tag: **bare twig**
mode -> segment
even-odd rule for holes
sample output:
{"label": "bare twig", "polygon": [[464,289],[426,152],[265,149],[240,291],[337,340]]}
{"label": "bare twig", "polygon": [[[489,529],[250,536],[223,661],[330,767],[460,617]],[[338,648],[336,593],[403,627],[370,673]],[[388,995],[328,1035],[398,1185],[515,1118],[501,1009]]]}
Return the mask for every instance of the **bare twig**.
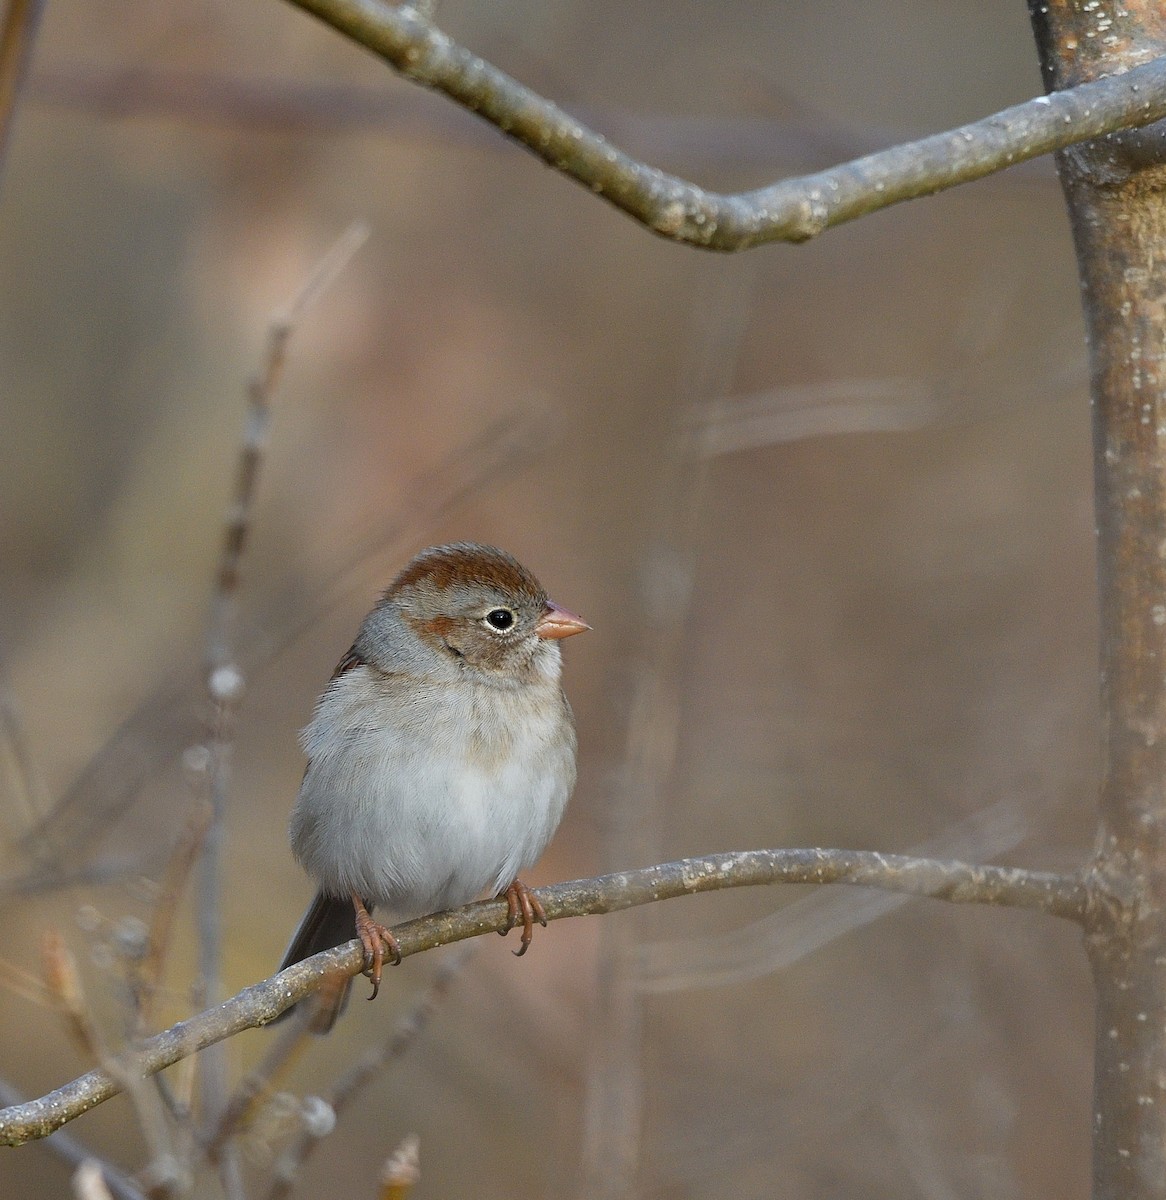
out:
{"label": "bare twig", "polygon": [[23,87],[37,32],[45,5],[45,0],[9,0],[0,31],[0,175],[2,175],[12,134],[14,116]]}
{"label": "bare twig", "polygon": [[44,1006],[56,1004],[55,1000],[50,994],[43,979],[19,966],[0,957],[0,985],[10,992],[35,1005]]}
{"label": "bare twig", "polygon": [[96,1159],[87,1159],[78,1165],[72,1179],[72,1186],[76,1200],[113,1200],[112,1194],[105,1180],[102,1166]]}
{"label": "bare twig", "polygon": [[196,806],[172,851],[153,906],[143,954],[135,964],[130,982],[136,1009],[136,1022],[140,1034],[147,1025],[164,968],[175,917],[187,881],[201,850],[210,824],[212,812],[210,804],[204,803]]}
{"label": "bare twig", "polygon": [[[991,905],[1031,910],[1083,924],[1093,915],[1092,889],[1086,877],[995,866],[919,859],[870,851],[815,849],[780,849],[722,853],[550,886],[536,891],[549,920],[620,911],[667,899],[730,888],[786,883],[840,883],[878,888],[957,903]],[[339,970],[354,976],[363,969],[363,949],[358,939],[298,963],[272,978],[246,988],[231,999],[142,1042],[128,1059],[139,1076],[152,1074],[246,1029],[260,1027],[310,994]],[[123,1085],[108,1068],[89,1073],[37,1100],[0,1110],[0,1145],[18,1145],[45,1136],[121,1091]],[[508,927],[508,908],[505,901],[496,898],[398,925],[393,931],[404,957]]]}
{"label": "bare twig", "polygon": [[[288,304],[270,323],[264,366],[248,390],[248,407],[233,496],[228,512],[222,549],[218,565],[207,638],[207,688],[213,711],[208,779],[212,816],[203,841],[198,908],[199,973],[205,1003],[215,1003],[221,995],[222,928],[221,911],[223,825],[230,774],[230,757],[234,720],[245,682],[236,649],[237,597],[240,566],[250,524],[259,473],[270,420],[270,405],[282,375],[288,341],[298,321],[367,238],[367,226],[357,222],[340,237]],[[201,1079],[202,1118],[210,1129],[220,1120],[227,1093],[225,1061],[217,1050],[205,1059]],[[221,1160],[224,1183],[234,1200],[242,1193],[230,1153]]]}
{"label": "bare twig", "polygon": [[987,176],[1015,164],[1120,129],[1144,126],[1166,116],[1166,56],[1122,74],[1044,96],[942,134],[897,146],[819,173],[736,194],[715,193],[637,161],[550,102],[459,45],[407,6],[394,6],[383,0],[290,0],[379,56],[407,78],[439,91],[491,123],[546,162],[664,237],[712,250],[733,251],[772,241],[805,241],[828,228],[891,205]]}
{"label": "bare twig", "polygon": [[[480,429],[428,471],[421,472],[403,489],[410,501],[387,524],[383,517],[353,537],[324,572],[330,581],[306,601],[303,611],[290,623],[284,613],[264,613],[239,641],[244,676],[250,678],[319,620],[319,615],[365,580],[368,563],[439,523],[445,514],[503,476],[533,460],[555,440],[558,428],[553,411],[544,405],[523,401]],[[0,879],[0,891],[30,893],[71,884],[101,882],[124,873],[126,868],[79,867],[76,862],[133,802],[143,784],[198,733],[187,692],[168,683],[148,697],[91,760],[45,818],[21,839],[20,846],[33,855],[39,845],[52,846],[57,854],[39,855],[32,870]]]}
{"label": "bare twig", "polygon": [[249,385],[247,414],[233,497],[228,512],[224,540],[216,573],[216,584],[208,633],[208,666],[212,676],[209,685],[213,702],[220,703],[212,672],[233,667],[235,655],[234,637],[239,570],[249,528],[261,463],[270,421],[270,405],[283,374],[288,340],[304,314],[339,273],[368,236],[368,227],[359,221],[350,226],[325,255],[287,305],[273,316],[268,332],[264,364],[260,373]]}
{"label": "bare twig", "polygon": [[[747,982],[786,968],[842,936],[872,922],[912,901],[908,894],[871,890],[818,889],[739,929],[713,935],[696,935],[641,946],[634,967],[636,988],[647,993],[679,992],[694,988],[720,987]],[[1031,818],[1014,799],[1003,799],[950,827],[939,836],[909,851],[910,857],[992,859],[1016,847],[1030,831]]]}
{"label": "bare twig", "polygon": [[[430,983],[418,999],[396,1023],[392,1033],[380,1046],[374,1047],[337,1079],[323,1099],[337,1119],[367,1085],[380,1076],[387,1064],[403,1056],[422,1033],[437,1008],[477,947],[476,942],[454,950],[438,969]],[[286,1200],[304,1164],[336,1122],[330,1121],[324,1127],[305,1126],[294,1141],[281,1153],[273,1172],[273,1181],[266,1200]]]}
{"label": "bare twig", "polygon": [[119,1089],[130,1093],[141,1128],[152,1151],[151,1168],[162,1186],[167,1187],[174,1183],[176,1168],[167,1130],[157,1098],[147,1090],[133,1050],[116,1057],[107,1049],[88,1008],[74,959],[59,932],[48,930],[42,939],[42,960],[47,994],[67,1020],[70,1032],[80,1049],[118,1081]]}
{"label": "bare twig", "polygon": [[[261,1062],[249,1072],[236,1088],[205,1148],[207,1156],[212,1162],[218,1161],[224,1146],[248,1121],[255,1108],[267,1097],[278,1078],[292,1066],[310,1042],[310,1033],[314,1015],[313,1008],[326,989],[322,988],[310,1002],[305,1004],[281,1030]],[[348,978],[338,975],[337,983]]]}
{"label": "bare twig", "polygon": [[[98,1158],[90,1149],[71,1134],[63,1131],[58,1131],[43,1140],[42,1144],[60,1159],[76,1168],[84,1162],[99,1162],[106,1185],[116,1200],[145,1200],[144,1194],[127,1174],[111,1164]],[[17,1105],[24,1102],[21,1094],[7,1081],[0,1079],[0,1103],[6,1106]]]}
{"label": "bare twig", "polygon": [[[682,734],[681,669],[684,635],[689,623],[700,542],[707,524],[709,464],[700,451],[698,416],[710,399],[730,392],[753,302],[753,287],[723,278],[694,298],[687,352],[677,382],[679,397],[664,454],[662,475],[651,509],[637,599],[640,609],[626,739],[618,780],[605,795],[603,867],[629,860],[652,861],[662,856],[669,787]],[[580,1170],[575,1194],[588,1200],[618,1200],[631,1194],[639,1161],[645,1096],[643,999],[636,970],[647,914],[640,920],[622,922],[607,935],[597,966],[596,997],[586,1084]]]}
{"label": "bare twig", "polygon": [[104,1054],[100,1039],[86,1005],[74,958],[68,949],[63,938],[56,929],[45,930],[42,939],[42,965],[47,993],[67,1020],[69,1031],[79,1048],[93,1060],[102,1061]]}
{"label": "bare twig", "polygon": [[[92,861],[95,845],[129,806],[147,779],[199,735],[199,725],[193,714],[191,696],[195,679],[178,683],[170,679],[154,690],[88,761],[72,783],[18,843],[18,848],[34,860],[33,865],[0,879],[0,890],[30,893],[71,885],[107,881],[115,873]],[[141,873],[140,859],[133,868]],[[158,870],[164,866],[164,859],[156,864]]]}
{"label": "bare twig", "polygon": [[[34,766],[21,719],[9,690],[6,676],[0,673],[0,777],[10,786],[5,789],[12,794],[23,810],[26,824],[31,827],[39,825],[47,809],[44,787]],[[46,858],[51,855],[52,849],[42,841],[32,844],[30,848]]]}

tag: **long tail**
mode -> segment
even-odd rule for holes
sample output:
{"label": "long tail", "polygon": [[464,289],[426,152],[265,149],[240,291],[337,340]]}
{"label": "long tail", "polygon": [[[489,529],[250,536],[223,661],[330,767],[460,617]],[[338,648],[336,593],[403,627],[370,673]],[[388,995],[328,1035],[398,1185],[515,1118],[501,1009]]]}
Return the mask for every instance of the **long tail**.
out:
{"label": "long tail", "polygon": [[[356,936],[354,910],[351,900],[334,897],[318,892],[296,930],[280,965],[280,971],[315,954],[350,941]],[[346,1005],[351,987],[351,979],[346,986],[338,991],[335,1002],[319,1012],[317,1020],[313,1022],[313,1032],[325,1033],[330,1030]],[[288,1015],[294,1009],[289,1009],[277,1021]]]}

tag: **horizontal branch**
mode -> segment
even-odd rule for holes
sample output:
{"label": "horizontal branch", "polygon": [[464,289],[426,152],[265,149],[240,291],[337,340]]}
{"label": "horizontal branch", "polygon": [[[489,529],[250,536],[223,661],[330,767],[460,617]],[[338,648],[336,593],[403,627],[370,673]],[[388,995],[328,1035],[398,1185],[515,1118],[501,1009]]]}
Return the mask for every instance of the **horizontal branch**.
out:
{"label": "horizontal branch", "polygon": [[[779,849],[722,853],[550,886],[536,891],[549,920],[618,911],[676,897],[731,888],[783,883],[844,883],[951,901],[1028,909],[1079,922],[1087,920],[1089,890],[1082,877],[861,851],[818,849]],[[246,988],[231,999],[146,1040],[119,1060],[117,1071],[94,1070],[39,1099],[0,1110],[0,1145],[17,1145],[44,1137],[121,1091],[120,1079],[133,1072],[148,1076],[245,1029],[263,1026],[339,972],[353,976],[363,968],[361,944],[355,940],[296,964],[270,979]],[[403,957],[507,928],[507,903],[496,898],[404,923],[393,928]]]}
{"label": "horizontal branch", "polygon": [[736,251],[770,241],[804,242],[828,228],[897,203],[933,193],[992,174],[1020,162],[1121,129],[1140,127],[1166,117],[1166,56],[1127,72],[1043,96],[942,134],[893,147],[819,173],[736,194],[713,193],[634,159],[549,101],[458,45],[407,5],[393,6],[385,0],[290,0],[382,58],[407,78],[443,93],[492,124],[558,170],[606,198],[612,204],[664,237],[717,251]]}

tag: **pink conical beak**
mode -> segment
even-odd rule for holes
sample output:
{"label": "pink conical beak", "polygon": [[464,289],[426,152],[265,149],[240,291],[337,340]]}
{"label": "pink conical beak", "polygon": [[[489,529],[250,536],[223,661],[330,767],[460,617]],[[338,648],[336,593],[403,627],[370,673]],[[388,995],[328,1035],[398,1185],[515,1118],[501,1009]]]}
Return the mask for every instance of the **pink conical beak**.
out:
{"label": "pink conical beak", "polygon": [[580,617],[552,602],[548,602],[547,611],[536,625],[535,631],[538,636],[547,639],[562,639],[591,629],[590,625]]}

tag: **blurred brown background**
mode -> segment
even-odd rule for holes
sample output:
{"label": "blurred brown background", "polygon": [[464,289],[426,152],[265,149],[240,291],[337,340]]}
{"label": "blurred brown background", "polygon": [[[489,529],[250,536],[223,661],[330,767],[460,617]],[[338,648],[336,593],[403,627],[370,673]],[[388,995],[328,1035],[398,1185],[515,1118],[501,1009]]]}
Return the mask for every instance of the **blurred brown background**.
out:
{"label": "blurred brown background", "polygon": [[[116,978],[77,914],[89,904],[111,921],[146,913],[145,897],[192,800],[177,761],[199,735],[202,633],[243,412],[269,318],[350,220],[367,220],[371,238],[295,335],[274,421],[241,595],[248,685],[227,832],[227,985],[232,991],[271,972],[311,890],[286,850],[285,821],[303,768],[295,733],[370,601],[413,550],[452,537],[494,541],[515,553],[595,631],[567,647],[567,686],[580,723],[580,784],[566,822],[531,883],[722,849],[785,845],[872,847],[1068,867],[1090,850],[1096,765],[1093,560],[1086,380],[1071,243],[1049,162],[865,219],[807,244],[720,258],[665,243],[289,6],[50,0],[1,192],[0,664],[47,807],[71,795],[53,850],[74,883],[29,890],[28,809],[5,749],[4,961],[35,972],[42,929],[65,930],[109,1039],[118,1031]],[[498,938],[483,944],[428,1032],[345,1119],[304,1172],[302,1196],[375,1196],[379,1164],[407,1132],[421,1134],[422,1197],[602,1196],[630,1154],[640,1197],[1085,1196],[1088,1183],[1091,994],[1076,932],[1031,915],[775,889],[713,896],[551,927],[521,963]],[[986,114],[1041,90],[1023,5],[1012,0],[642,4],[442,1],[437,19],[452,36],[657,164],[724,191],[758,184]],[[49,1011],[8,991],[0,996],[0,1077],[36,1096],[89,1068]],[[440,957],[396,970],[375,1006],[355,1003],[333,1037],[312,1047],[287,1085],[297,1096],[320,1090],[407,1006]],[[71,1128],[112,1160],[139,1167],[145,1153],[127,1101],[117,1098]],[[5,1195],[67,1195],[67,1168],[36,1145],[0,1156]],[[176,944],[164,1019],[189,1013],[195,947],[187,920]],[[256,1196],[285,1128],[248,1140],[247,1175]],[[612,976],[639,997],[630,1020],[600,1016]],[[233,1071],[254,1063],[272,1035],[253,1031],[230,1043]]]}

